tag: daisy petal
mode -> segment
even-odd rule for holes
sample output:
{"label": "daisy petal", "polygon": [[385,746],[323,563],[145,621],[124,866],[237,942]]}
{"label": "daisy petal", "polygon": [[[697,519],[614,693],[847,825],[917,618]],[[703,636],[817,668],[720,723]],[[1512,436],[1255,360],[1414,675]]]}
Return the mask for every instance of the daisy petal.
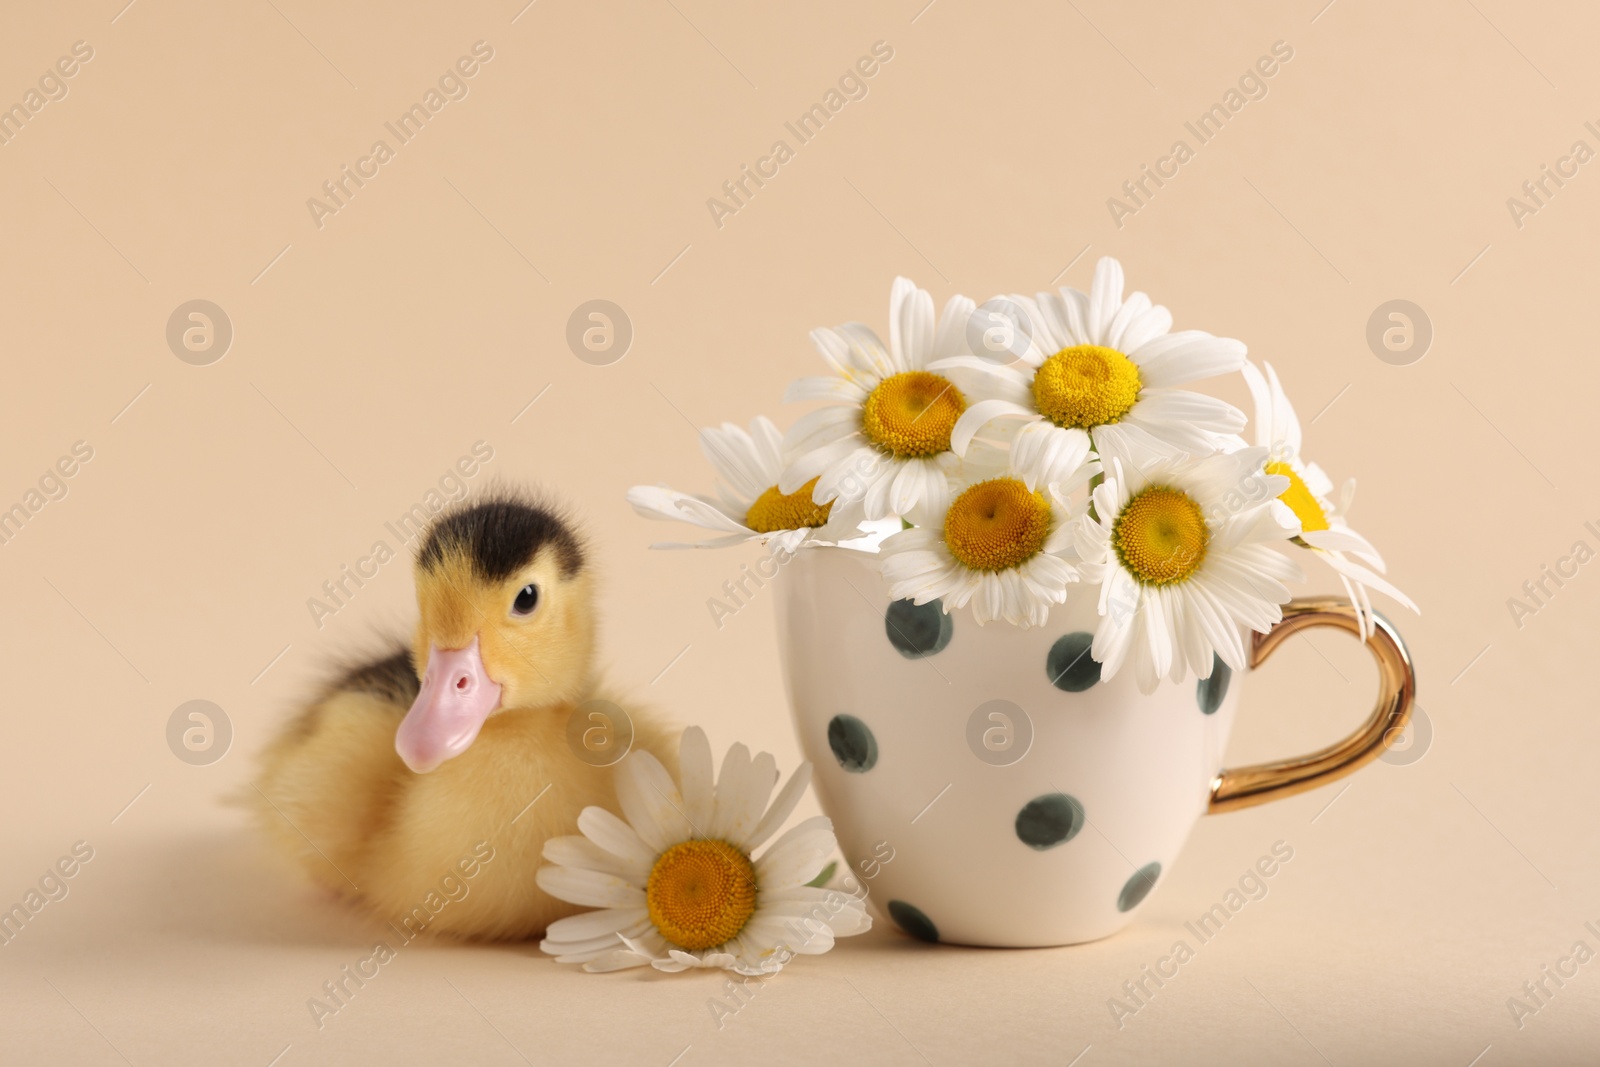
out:
{"label": "daisy petal", "polygon": [[814,816],[797,824],[777,839],[755,863],[758,880],[764,888],[781,889],[802,885],[816,877],[837,847],[830,820],[824,816]]}
{"label": "daisy petal", "polygon": [[704,528],[729,532],[752,533],[743,524],[702,499],[664,487],[652,486],[635,486],[627,492],[627,500],[642,517],[689,522]]}
{"label": "daisy petal", "polygon": [[768,753],[760,753],[751,759],[745,746],[736,745],[725,760],[716,788],[716,808],[712,826],[713,835],[747,852],[751,849],[746,840],[758,823],[777,781],[776,760]]}
{"label": "daisy petal", "polygon": [[650,959],[625,949],[621,949],[584,963],[584,970],[591,973],[608,973],[624,969],[647,965]]}
{"label": "daisy petal", "polygon": [[704,730],[698,727],[690,727],[681,735],[679,756],[681,789],[687,821],[694,827],[707,827],[711,825],[715,810],[714,769],[711,748]]}
{"label": "daisy petal", "polygon": [[549,925],[546,931],[546,940],[553,942],[575,942],[613,935],[630,928],[648,916],[646,907],[631,908],[609,908],[585,912],[559,919]]}
{"label": "daisy petal", "polygon": [[1102,257],[1097,263],[1090,290],[1086,325],[1089,343],[1109,345],[1107,338],[1111,324],[1121,306],[1124,287],[1124,274],[1120,263],[1112,257]]}
{"label": "daisy petal", "polygon": [[675,841],[684,839],[691,832],[682,814],[682,799],[671,777],[657,759],[649,752],[635,750],[619,764],[615,778],[617,798],[626,819],[645,845],[659,854]]}
{"label": "daisy petal", "polygon": [[813,765],[805,761],[792,774],[755,827],[746,838],[746,847],[752,851],[765,844],[790,816],[801,800],[812,779]]}
{"label": "daisy petal", "polygon": [[[580,867],[618,876],[642,886],[650,864],[655,858],[627,825],[602,809],[591,806],[579,814],[578,826],[584,836],[565,836],[548,839],[543,846],[543,857],[547,862],[572,867]],[[614,821],[614,826],[608,824],[598,833],[592,832],[600,818]]]}
{"label": "daisy petal", "polygon": [[636,908],[645,906],[645,895],[643,890],[616,876],[583,869],[547,865],[539,868],[534,875],[537,885],[547,893],[561,900],[590,907],[611,908]]}
{"label": "daisy petal", "polygon": [[966,331],[976,307],[976,302],[969,298],[958,294],[950,297],[941,313],[938,327],[930,356],[934,359],[950,358],[968,351]]}
{"label": "daisy petal", "polygon": [[965,454],[974,436],[992,420],[1003,417],[1039,418],[1038,412],[1004,399],[990,399],[980,401],[970,406],[958,419],[951,433],[951,449],[959,455]]}
{"label": "daisy petal", "polygon": [[908,278],[897,277],[892,285],[890,303],[890,351],[898,371],[920,369],[932,353],[935,327],[932,298],[926,291],[918,289]]}

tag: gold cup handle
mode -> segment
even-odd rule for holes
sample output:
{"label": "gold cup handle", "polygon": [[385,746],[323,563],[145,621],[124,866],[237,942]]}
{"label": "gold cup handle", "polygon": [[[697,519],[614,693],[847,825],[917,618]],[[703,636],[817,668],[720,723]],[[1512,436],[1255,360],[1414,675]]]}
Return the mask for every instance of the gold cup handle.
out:
{"label": "gold cup handle", "polygon": [[[1346,775],[1378,757],[1409,720],[1415,699],[1416,680],[1413,665],[1403,640],[1386,618],[1375,616],[1373,631],[1365,643],[1377,661],[1379,676],[1379,696],[1371,716],[1360,728],[1339,742],[1305,756],[1220,771],[1211,783],[1208,814],[1245,808],[1310,790]],[[1283,641],[1298,631],[1325,626],[1360,634],[1356,611],[1349,601],[1340,597],[1298,598],[1285,605],[1282,621],[1266,634],[1253,633],[1250,660],[1252,670],[1262,664]]]}

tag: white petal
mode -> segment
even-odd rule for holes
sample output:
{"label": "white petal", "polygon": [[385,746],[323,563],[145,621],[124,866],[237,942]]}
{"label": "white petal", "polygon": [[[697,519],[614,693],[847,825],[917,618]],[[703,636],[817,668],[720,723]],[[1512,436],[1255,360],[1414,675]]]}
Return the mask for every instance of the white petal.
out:
{"label": "white petal", "polygon": [[771,753],[761,752],[747,763],[741,762],[730,769],[726,762],[716,790],[715,836],[746,852],[750,851],[749,838],[759,822],[778,779],[775,760]]}
{"label": "white petal", "polygon": [[[819,492],[831,484],[837,484],[841,499],[847,496],[859,501],[865,518],[874,521],[895,517],[889,505],[889,496],[896,476],[902,468],[904,461],[881,456],[874,451],[870,468],[854,459],[851,463],[832,470],[818,485]],[[858,460],[866,461],[865,455]]]}
{"label": "white petal", "polygon": [[651,962],[648,958],[625,949],[621,949],[584,963],[583,968],[588,973],[607,973],[645,965]]}
{"label": "white petal", "polygon": [[1001,364],[979,356],[961,355],[938,360],[929,365],[928,370],[944,374],[955,382],[959,374],[958,386],[965,381],[969,402],[981,399],[1007,399],[1019,404],[1031,403],[1031,391],[1032,369],[1023,364]]}
{"label": "white petal", "polygon": [[649,547],[654,550],[716,549],[749,542],[764,536],[751,531],[715,538],[700,542],[691,543],[673,542],[654,542]]}
{"label": "white petal", "polygon": [[937,457],[911,458],[903,462],[888,489],[887,502],[889,514],[911,518],[919,524],[941,522],[951,500],[950,486],[944,468]]}
{"label": "white petal", "polygon": [[[1060,347],[1082,344],[1095,343],[1091,333],[1088,320],[1090,296],[1086,293],[1070,287],[1062,287],[1059,291],[1058,296],[1064,340]],[[1054,351],[1046,354],[1053,355]]]}
{"label": "white petal", "polygon": [[693,832],[682,815],[682,800],[676,784],[662,765],[651,753],[640,750],[629,754],[619,766],[615,778],[618,802],[626,819],[644,843],[658,854],[672,845],[688,838]]}
{"label": "white petal", "polygon": [[715,812],[714,769],[711,748],[704,730],[696,726],[685,730],[680,740],[679,765],[680,788],[684,805],[684,815],[693,827],[709,827]]}
{"label": "white petal", "polygon": [[831,821],[826,816],[814,816],[797,824],[773,842],[756,862],[755,866],[759,884],[765,889],[782,889],[804,884],[815,878],[823,868],[829,856],[837,850],[837,842],[833,834]]}
{"label": "white petal", "polygon": [[1274,428],[1275,440],[1281,440],[1289,450],[1288,454],[1293,458],[1299,455],[1302,443],[1302,433],[1300,424],[1292,406],[1286,395],[1272,366],[1267,363],[1266,372],[1273,396]]}
{"label": "white petal", "polygon": [[[854,431],[849,431],[838,439],[797,456],[783,472],[777,484],[781,493],[789,494],[796,492],[808,482],[821,477],[823,473],[863,449],[862,438]],[[826,503],[831,497],[825,497],[817,503]],[[814,492],[812,497],[816,500],[818,494]]]}
{"label": "white petal", "polygon": [[1062,428],[1042,419],[1027,422],[1017,430],[1012,439],[1011,462],[1030,489],[1068,483],[1089,458],[1091,442],[1088,432],[1077,428]]}
{"label": "white petal", "polygon": [[782,890],[762,892],[759,913],[763,918],[808,919],[814,924],[825,924],[838,936],[850,936],[871,929],[871,920],[861,899],[835,889],[805,886],[799,886]]}
{"label": "white petal", "polygon": [[746,928],[748,940],[785,949],[791,954],[808,955],[822,954],[832,949],[835,938],[831,927],[818,923],[803,924],[794,920],[783,922],[778,917],[766,918],[753,917]]}
{"label": "white petal", "polygon": [[844,336],[837,331],[829,328],[817,328],[812,331],[809,336],[819,353],[830,368],[840,375],[850,378],[855,368],[851,356],[850,345]]}
{"label": "white petal", "polygon": [[1377,559],[1378,563],[1372,567],[1381,573],[1386,569],[1382,564],[1376,549],[1364,538],[1346,525],[1341,524],[1324,530],[1308,531],[1302,534],[1304,539],[1315,548],[1356,553]]}
{"label": "white petal", "polygon": [[950,358],[970,351],[965,331],[976,307],[974,300],[958,294],[950,297],[941,313],[931,355],[933,359]]}
{"label": "white petal", "polygon": [[1106,337],[1111,324],[1121,306],[1124,287],[1124,274],[1120,263],[1112,257],[1102,257],[1097,263],[1090,289],[1086,323],[1089,343],[1107,345]]}
{"label": "white petal", "polygon": [[1217,338],[1203,331],[1189,330],[1165,334],[1148,342],[1130,355],[1138,363],[1141,382],[1149,387],[1166,388],[1241,370],[1246,360],[1246,345],[1232,338]]}
{"label": "white petal", "polygon": [[1142,608],[1139,586],[1121,567],[1112,567],[1102,584],[1099,610],[1102,617],[1090,649],[1092,657],[1102,664],[1102,678],[1109,680],[1119,671],[1134,641]]}
{"label": "white petal", "polygon": [[1106,329],[1105,342],[1107,346],[1120,352],[1126,352],[1131,346],[1124,341],[1124,333],[1135,319],[1152,309],[1152,303],[1147,294],[1141,291],[1134,291],[1121,305]]}
{"label": "white petal", "polygon": [[1072,298],[1069,290],[1065,289],[1058,293],[1039,292],[1030,304],[1022,304],[1030,310],[1030,320],[1035,323],[1032,339],[1033,346],[1037,349],[1036,360],[1028,360],[1035,366],[1064,348],[1086,343],[1086,328],[1082,321],[1081,306]]}
{"label": "white petal", "polygon": [[[861,502],[878,480],[892,477],[894,471],[893,460],[867,445],[858,437],[840,444],[849,444],[850,448],[843,452],[819,475],[812,497],[818,503],[839,501],[848,506]],[[867,509],[864,518],[875,519],[883,517]]]}
{"label": "white petal", "polygon": [[1156,677],[1165,676],[1170,671],[1176,649],[1175,633],[1177,624],[1169,591],[1166,587],[1155,587],[1146,598],[1147,607],[1145,634],[1150,663]]}
{"label": "white petal", "polygon": [[1321,552],[1320,556],[1326,564],[1340,574],[1363,586],[1376,590],[1390,597],[1411,610],[1420,614],[1420,610],[1411,599],[1384,578],[1368,568],[1344,558],[1340,554],[1331,552]]}
{"label": "white petal", "polygon": [[628,491],[626,498],[638,514],[647,518],[688,522],[704,528],[732,533],[751,533],[742,522],[728,515],[710,503],[697,497],[660,486],[635,486]]}
{"label": "white petal", "polygon": [[815,409],[799,417],[784,436],[783,447],[785,454],[796,457],[817,450],[860,431],[860,413],[858,408],[836,404]]}
{"label": "white petal", "polygon": [[1117,350],[1131,354],[1158,337],[1166,334],[1171,329],[1172,317],[1170,312],[1165,306],[1155,305],[1145,310],[1131,321],[1122,332]]}
{"label": "white petal", "polygon": [[1151,388],[1142,390],[1137,401],[1125,420],[1143,428],[1160,438],[1189,446],[1192,454],[1205,455],[1212,451],[1213,438],[1209,434],[1237,432],[1245,427],[1247,420],[1243,412],[1222,400],[1202,394],[1184,390]]}
{"label": "white petal", "polygon": [[754,446],[760,470],[762,471],[763,490],[776,482],[777,477],[783,466],[782,433],[771,420],[764,416],[756,416],[750,424],[749,435]]}
{"label": "white petal", "polygon": [[609,853],[619,858],[633,869],[642,865],[646,871],[663,848],[654,846],[642,839],[636,829],[609,811],[595,806],[588,806],[579,814],[578,827],[587,838]]}
{"label": "white petal", "polygon": [[1031,409],[1004,399],[987,399],[971,405],[959,418],[951,433],[951,448],[959,455],[964,455],[974,436],[993,419],[1005,417],[1039,418],[1038,413]]}
{"label": "white petal", "polygon": [[859,323],[846,323],[836,328],[849,344],[852,362],[867,374],[880,380],[908,368],[900,367],[888,349],[872,330]]}
{"label": "white petal", "polygon": [[1111,460],[1118,460],[1129,478],[1129,488],[1134,491],[1148,484],[1148,470],[1181,451],[1182,447],[1155,436],[1143,426],[1126,417],[1120,423],[1097,426],[1093,432],[1095,451],[1105,465]]}
{"label": "white petal", "polygon": [[755,442],[747,431],[731,422],[718,427],[701,429],[699,437],[702,452],[725,481],[745,500],[752,500],[773,483],[776,470],[768,471],[764,466]]}
{"label": "white petal", "polygon": [[636,908],[645,906],[645,894],[643,890],[618,877],[584,869],[546,865],[535,871],[535,883],[547,893],[561,900],[590,907],[611,908]]}
{"label": "white petal", "polygon": [[870,390],[854,380],[836,376],[810,376],[798,379],[787,387],[782,397],[783,403],[797,403],[813,401],[829,401],[834,403],[859,405],[868,397]]}
{"label": "white petal", "polygon": [[559,919],[549,925],[546,931],[546,940],[552,942],[579,942],[615,934],[630,928],[649,915],[646,907],[632,908],[609,908],[585,912]]}
{"label": "white petal", "polygon": [[812,780],[813,765],[804,761],[792,774],[755,827],[746,837],[745,848],[754,851],[771,838],[794,811]]}
{"label": "white petal", "polygon": [[893,283],[890,300],[890,350],[899,371],[919,369],[925,365],[933,350],[935,324],[932,299],[926,291],[919,289],[908,279],[899,276]]}
{"label": "white petal", "polygon": [[[618,849],[609,849],[590,834],[556,837],[546,840],[542,852],[545,861],[559,865],[586,868],[622,877],[642,887],[654,858],[627,825],[611,816],[621,830],[615,840]],[[585,819],[585,813],[596,812],[609,816],[603,809],[591,806],[580,813],[578,824],[580,831],[593,824],[593,817]]]}
{"label": "white petal", "polygon": [[1251,394],[1255,415],[1255,444],[1272,450],[1275,444],[1272,438],[1272,410],[1271,395],[1265,378],[1253,362],[1246,360],[1241,367],[1241,373]]}

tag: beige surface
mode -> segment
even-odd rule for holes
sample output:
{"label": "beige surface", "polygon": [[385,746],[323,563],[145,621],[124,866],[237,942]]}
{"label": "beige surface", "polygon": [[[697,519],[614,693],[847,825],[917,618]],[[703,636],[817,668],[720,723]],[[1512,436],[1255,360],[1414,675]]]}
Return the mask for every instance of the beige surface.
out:
{"label": "beige surface", "polygon": [[[1579,3],[1265,4],[804,4],[776,10],[702,0],[616,4],[337,5],[116,0],[19,8],[0,37],[0,100],[18,99],[80,39],[94,55],[0,152],[6,388],[0,396],[0,503],[9,506],[80,439],[94,455],[0,552],[6,683],[0,898],[16,900],[80,839],[94,855],[0,957],[0,1060],[63,1063],[668,1062],[1081,1063],[1575,1063],[1591,1057],[1600,1029],[1600,962],[1589,963],[1518,1029],[1506,1002],[1600,923],[1593,649],[1600,603],[1587,565],[1519,629],[1506,600],[1593,531],[1593,294],[1600,183],[1590,163],[1518,228],[1505,199],[1594,132],[1596,12]],[[817,367],[804,331],[851,317],[882,325],[890,279],[907,272],[943,299],[1086,280],[1097,256],[1111,253],[1184,324],[1239,337],[1280,368],[1330,472],[1362,478],[1356,518],[1427,615],[1404,619],[1434,740],[1419,763],[1374,765],[1338,788],[1206,822],[1132,929],[1101,944],[1044,952],[930,950],[884,930],[784,972],[719,1032],[706,1005],[722,978],[585,977],[519,948],[409,947],[319,1031],[304,1002],[370,949],[374,933],[276,868],[220,796],[244,782],[251,758],[329,660],[409,621],[409,565],[393,561],[319,630],[306,605],[479,440],[493,444],[486,479],[554,486],[589,517],[605,579],[605,649],[617,679],[683,719],[795,760],[765,604],[713,629],[704,603],[754,552],[660,557],[622,499],[632,482],[702,477],[692,424],[773,413],[786,380]],[[1232,755],[1242,761],[1311,747],[1348,729],[1366,709],[1373,674],[1351,641],[1289,647],[1248,688]],[[1106,1005],[1279,839],[1295,859],[1120,1030]],[[1105,203],[1281,39],[1294,59],[1119,230]],[[719,229],[705,203],[880,40],[894,53],[841,112]],[[305,204],[481,39],[494,57],[319,230]],[[1368,314],[1395,297],[1420,303],[1437,331],[1427,358],[1406,367],[1379,362],[1364,341]],[[201,768],[174,759],[163,732],[175,706],[200,697],[223,706],[236,733],[226,758]],[[199,297],[223,306],[237,332],[227,357],[208,367],[178,361],[163,338],[173,308]],[[572,309],[598,297],[624,306],[637,335],[613,366],[580,363],[563,340]]]}

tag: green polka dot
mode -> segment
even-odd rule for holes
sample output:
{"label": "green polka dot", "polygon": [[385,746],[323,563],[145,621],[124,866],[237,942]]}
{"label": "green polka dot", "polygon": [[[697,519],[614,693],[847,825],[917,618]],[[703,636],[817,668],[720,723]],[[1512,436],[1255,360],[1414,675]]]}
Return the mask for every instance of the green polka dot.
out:
{"label": "green polka dot", "polygon": [[913,659],[934,655],[942,651],[950,642],[953,631],[953,619],[943,611],[942,602],[936,599],[926,604],[918,606],[910,600],[900,600],[891,604],[885,616],[885,631],[890,642],[904,658]]}
{"label": "green polka dot", "polygon": [[1024,844],[1041,851],[1060,845],[1072,839],[1081,829],[1085,821],[1084,807],[1074,798],[1060,792],[1040,796],[1032,800],[1021,809],[1015,819],[1015,833]]}
{"label": "green polka dot", "polygon": [[1063,691],[1080,692],[1088,690],[1101,680],[1101,664],[1092,658],[1090,651],[1093,641],[1093,635],[1086,632],[1075,632],[1059,638],[1052,646],[1047,656],[1047,675],[1052,684]]}
{"label": "green polka dot", "polygon": [[1146,897],[1154,886],[1161,873],[1161,863],[1153,862],[1136,871],[1128,880],[1122,889],[1117,902],[1118,912],[1127,912],[1138,906]]}
{"label": "green polka dot", "polygon": [[1197,687],[1197,700],[1201,711],[1207,715],[1214,714],[1220,707],[1226,695],[1231,678],[1232,669],[1218,657],[1214,655],[1212,672],[1209,678],[1199,680]]}
{"label": "green polka dot", "polygon": [[887,907],[892,920],[906,933],[922,941],[933,943],[939,940],[938,928],[921,910],[900,900],[891,900]]}
{"label": "green polka dot", "polygon": [[864,722],[851,715],[841,714],[835,716],[829,723],[827,733],[829,745],[842,768],[848,772],[863,773],[872,769],[878,758],[878,748],[874,735]]}

